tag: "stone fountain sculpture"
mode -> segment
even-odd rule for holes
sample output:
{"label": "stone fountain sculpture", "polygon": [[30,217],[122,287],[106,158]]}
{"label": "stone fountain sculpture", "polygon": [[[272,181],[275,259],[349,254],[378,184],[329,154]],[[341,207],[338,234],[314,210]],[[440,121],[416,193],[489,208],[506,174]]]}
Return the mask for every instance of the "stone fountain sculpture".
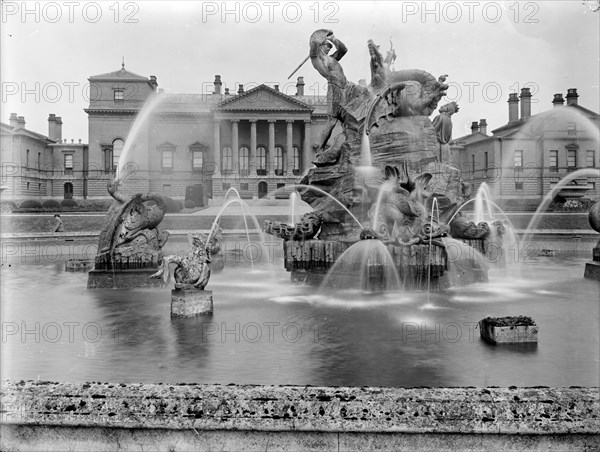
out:
{"label": "stone fountain sculpture", "polygon": [[162,249],[169,236],[168,231],[160,231],[158,227],[164,216],[166,209],[166,202],[164,196],[158,193],[136,194],[132,196],[126,196],[119,191],[121,180],[115,179],[108,183],[107,190],[114,200],[106,216],[106,223],[99,236],[98,247],[94,268],[89,274],[88,281],[88,288],[122,288],[137,287],[149,284],[147,276],[155,272],[163,256]]}
{"label": "stone fountain sculpture", "polygon": [[[392,48],[384,59],[376,44],[369,39],[371,81],[368,86],[353,83],[346,78],[340,62],[348,50],[342,41],[330,30],[317,30],[309,38],[309,56],[314,68],[327,80],[329,105],[328,121],[319,140],[314,163],[300,183],[309,187],[300,189],[301,198],[314,209],[314,215],[295,225],[283,225],[266,222],[265,231],[284,238],[285,266],[296,280],[318,281],[344,251],[361,239],[379,239],[386,244],[407,288],[422,288],[423,273],[430,272],[436,287],[447,266],[447,258],[442,240],[436,240],[452,231],[454,237],[470,241],[486,239],[490,229],[456,216],[455,224],[447,224],[457,209],[470,195],[472,191],[469,184],[461,180],[459,170],[452,165],[448,145],[452,133],[451,117],[459,108],[454,102],[441,107],[439,116],[432,122],[429,118],[448,89],[445,75],[436,78],[423,70],[413,69],[395,71],[390,68],[396,56]],[[317,231],[312,237],[304,237],[294,232],[302,229]]]}
{"label": "stone fountain sculpture", "polygon": [[[194,234],[190,236],[191,246],[187,255],[173,255],[165,256],[157,272],[150,276],[150,278],[162,278],[165,284],[169,283],[172,273],[175,280],[175,287],[171,294],[171,316],[187,317],[210,313],[213,309],[212,291],[204,290],[210,278],[211,270],[209,266],[211,251],[218,247],[217,243],[209,240],[205,235]],[[173,271],[170,266],[174,266]]]}

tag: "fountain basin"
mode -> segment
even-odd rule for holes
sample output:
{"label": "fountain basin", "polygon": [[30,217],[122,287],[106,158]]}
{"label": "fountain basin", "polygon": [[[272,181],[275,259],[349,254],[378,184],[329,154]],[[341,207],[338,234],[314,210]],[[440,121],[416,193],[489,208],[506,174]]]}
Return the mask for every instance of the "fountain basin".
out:
{"label": "fountain basin", "polygon": [[184,385],[97,383],[79,384],[23,381],[2,383],[4,413],[1,438],[7,450],[70,450],[75,443],[78,450],[278,450],[428,450],[437,449],[450,450],[586,450],[597,441],[600,427],[597,388],[550,388],[546,387],[432,388],[328,387],[230,385]]}
{"label": "fountain basin", "polygon": [[[362,255],[360,259],[349,262],[336,270],[334,277],[327,280],[328,286],[347,289],[349,280],[355,280],[366,263],[367,269],[365,276],[366,280],[365,289],[390,286],[382,279],[386,277],[385,265],[393,265],[398,274],[401,286],[396,289],[413,290],[427,290],[428,286],[433,290],[440,290],[448,285],[440,282],[447,269],[447,256],[445,248],[438,246],[431,246],[423,244],[405,246],[388,244],[384,246],[389,253],[390,263],[384,262],[380,255]],[[351,246],[362,242],[352,242],[321,240],[307,240],[303,241],[284,241],[284,265],[286,270],[292,273],[291,277],[292,281],[313,284],[321,284],[329,271],[339,259]],[[370,262],[363,262],[363,258]]]}
{"label": "fountain basin", "polygon": [[584,197],[587,192],[593,188],[592,186],[584,185],[567,185],[557,193],[566,200],[575,200]]}

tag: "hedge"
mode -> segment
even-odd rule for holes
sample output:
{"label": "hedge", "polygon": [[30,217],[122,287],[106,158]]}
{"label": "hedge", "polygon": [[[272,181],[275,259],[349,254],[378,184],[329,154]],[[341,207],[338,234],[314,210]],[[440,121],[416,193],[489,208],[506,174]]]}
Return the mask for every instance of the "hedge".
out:
{"label": "hedge", "polygon": [[27,199],[29,200],[22,201],[19,205],[19,209],[40,209],[42,208],[42,204],[39,200]]}
{"label": "hedge", "polygon": [[42,208],[47,209],[56,210],[60,210],[61,206],[60,202],[54,199],[47,199],[49,200],[44,200],[42,203]]}

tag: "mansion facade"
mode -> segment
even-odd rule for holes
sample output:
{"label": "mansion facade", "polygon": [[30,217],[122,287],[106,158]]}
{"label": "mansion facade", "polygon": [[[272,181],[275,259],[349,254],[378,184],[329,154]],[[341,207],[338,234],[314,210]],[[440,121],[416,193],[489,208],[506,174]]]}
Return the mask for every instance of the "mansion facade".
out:
{"label": "mansion facade", "polygon": [[[90,102],[87,108],[89,143],[62,138],[62,119],[54,114],[48,117],[48,136],[25,128],[25,118],[11,112],[9,124],[1,123],[2,198],[10,200],[57,198],[107,198],[107,182],[117,176],[123,179],[126,193],[157,192],[176,199],[220,197],[234,187],[244,198],[274,196],[300,181],[314,159],[314,152],[327,121],[328,105],[326,96],[305,95],[303,77],[298,77],[295,95],[283,94],[277,86],[261,85],[246,91],[241,84],[234,94],[224,87],[220,76],[215,76],[211,94],[169,94],[159,89],[156,76],[144,77],[130,72],[122,66],[118,71],[90,77]],[[569,89],[566,95],[556,94],[549,110],[532,115],[532,95],[527,87],[510,95],[508,101],[508,123],[489,132],[485,118],[472,124],[472,133],[450,141],[451,156],[462,177],[476,189],[485,181],[496,200],[511,200],[536,205],[562,180],[569,179],[570,191],[593,199],[600,196],[600,178],[596,176],[600,163],[600,115],[580,105],[576,89]]]}
{"label": "mansion facade", "polygon": [[223,89],[220,76],[215,76],[213,94],[168,94],[160,91],[155,77],[144,78],[122,69],[116,72],[90,77],[90,83],[99,93],[86,110],[89,118],[89,167],[87,197],[106,196],[106,179],[115,171],[121,171],[127,188],[140,192],[154,191],[176,198],[184,198],[191,187],[202,186],[202,192],[209,197],[221,197],[232,187],[248,197],[272,196],[283,187],[297,183],[314,157],[313,148],[327,119],[327,105],[325,97],[305,96],[302,76],[298,79],[296,95],[292,96],[280,92],[277,85],[271,87],[264,85],[245,91],[242,84],[235,94]]}
{"label": "mansion facade", "polygon": [[454,164],[461,169],[462,178],[471,183],[475,191],[483,183],[487,184],[494,199],[508,201],[509,208],[524,205],[531,207],[539,205],[550,192],[562,195],[587,198],[597,200],[600,195],[600,115],[580,105],[578,101],[579,96],[575,88],[567,89],[566,100],[561,93],[555,94],[550,109],[532,115],[532,95],[529,88],[523,88],[520,94],[511,93],[508,100],[508,122],[489,133],[486,119],[471,123],[471,134],[455,139],[450,143]]}
{"label": "mansion facade", "polygon": [[156,76],[144,77],[128,72],[123,65],[119,71],[89,77],[91,102],[87,108],[89,143],[69,143],[62,139],[62,119],[52,114],[48,117],[49,127],[47,136],[26,129],[24,118],[11,114],[10,125],[2,123],[3,198],[14,200],[51,197],[83,199],[104,198],[108,197],[107,182],[117,175],[125,180],[123,185],[128,193],[153,191],[178,199],[184,199],[192,188],[201,190],[205,197],[221,197],[231,188],[236,188],[245,198],[273,196],[282,191],[282,187],[298,183],[314,157],[314,149],[327,119],[327,96],[305,95],[303,77],[298,78],[295,95],[291,96],[279,91],[279,87],[262,85],[246,91],[241,84],[235,94],[224,88],[220,76],[215,77],[213,94],[170,94],[158,89]]}

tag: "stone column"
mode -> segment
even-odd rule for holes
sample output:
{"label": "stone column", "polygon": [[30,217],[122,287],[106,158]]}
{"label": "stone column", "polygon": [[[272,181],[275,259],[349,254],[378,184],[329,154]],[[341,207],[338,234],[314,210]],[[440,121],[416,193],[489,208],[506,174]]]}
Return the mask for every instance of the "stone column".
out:
{"label": "stone column", "polygon": [[220,151],[221,153],[220,134],[220,120],[215,120],[213,124],[213,134],[214,138],[213,142],[214,150],[214,161],[215,169],[213,175],[219,177],[221,172],[221,158]]}
{"label": "stone column", "polygon": [[304,172],[310,167],[312,159],[312,149],[311,126],[311,120],[309,119],[304,121],[304,147],[302,157],[302,165],[301,172]]}
{"label": "stone column", "polygon": [[256,151],[257,145],[257,130],[256,119],[249,119],[251,128],[250,131],[250,148],[249,163],[248,167],[250,176],[256,176],[257,163],[256,159],[257,159]]}
{"label": "stone column", "polygon": [[232,147],[233,165],[233,169],[238,175],[239,173],[239,139],[238,126],[239,120],[235,119],[232,119]]}
{"label": "stone column", "polygon": [[284,173],[292,173],[293,167],[293,124],[294,120],[287,120],[286,123],[287,123],[286,146],[286,151],[284,155]]}
{"label": "stone column", "polygon": [[275,120],[268,120],[268,126],[269,124],[268,133],[268,167],[269,175],[272,176],[274,175],[276,163],[275,154]]}

